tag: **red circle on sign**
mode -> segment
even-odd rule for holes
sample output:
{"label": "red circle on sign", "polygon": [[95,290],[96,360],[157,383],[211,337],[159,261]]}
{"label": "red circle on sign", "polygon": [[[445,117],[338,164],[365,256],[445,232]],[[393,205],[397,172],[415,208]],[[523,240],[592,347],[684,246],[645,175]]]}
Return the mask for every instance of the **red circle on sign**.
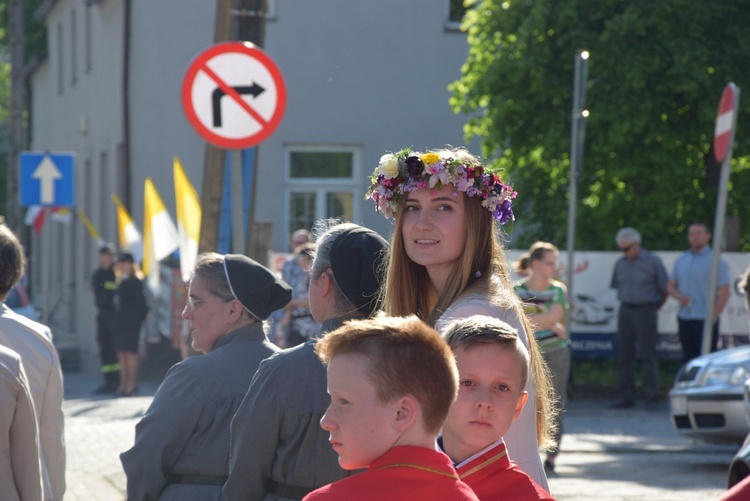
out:
{"label": "red circle on sign", "polygon": [[735,87],[730,83],[724,89],[717,114],[714,137],[714,155],[718,163],[722,162],[726,155],[732,135],[732,129],[734,125]]}
{"label": "red circle on sign", "polygon": [[[237,42],[225,42],[214,45],[198,55],[190,65],[183,80],[181,96],[182,105],[189,122],[205,140],[219,147],[231,149],[241,149],[253,146],[265,140],[273,133],[280,123],[286,107],[286,90],[283,78],[279,69],[270,57],[257,47],[249,43]],[[272,78],[276,93],[276,100],[274,109],[269,119],[265,119],[253,108],[252,104],[245,99],[232,87],[222,80],[222,76],[209,68],[208,64],[212,59],[227,54],[239,54],[253,59],[262,65]],[[216,89],[220,89],[254,120],[258,121],[261,126],[259,131],[240,137],[228,137],[206,125],[198,115],[192,93],[196,78],[201,74],[206,74],[216,85]]]}

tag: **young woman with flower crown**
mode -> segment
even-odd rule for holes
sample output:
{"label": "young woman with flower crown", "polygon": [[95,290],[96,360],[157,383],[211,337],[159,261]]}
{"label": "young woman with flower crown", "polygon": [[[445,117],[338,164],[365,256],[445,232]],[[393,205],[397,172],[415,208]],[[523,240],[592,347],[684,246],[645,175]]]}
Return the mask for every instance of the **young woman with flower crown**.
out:
{"label": "young woman with flower crown", "polygon": [[538,450],[547,447],[552,427],[551,388],[545,365],[533,336],[526,336],[532,330],[510,282],[508,265],[499,240],[499,229],[495,222],[502,224],[514,218],[510,203],[517,193],[504,184],[498,175],[487,171],[477,158],[464,149],[444,149],[418,153],[407,148],[396,153],[383,155],[372,177],[372,185],[367,195],[376,203],[376,210],[396,219],[392,241],[383,301],[385,313],[394,316],[416,314],[427,323],[439,330],[450,320],[480,314],[499,318],[517,329],[530,354],[532,376],[527,386],[530,396],[522,414],[504,437],[511,459],[541,486],[549,490]]}

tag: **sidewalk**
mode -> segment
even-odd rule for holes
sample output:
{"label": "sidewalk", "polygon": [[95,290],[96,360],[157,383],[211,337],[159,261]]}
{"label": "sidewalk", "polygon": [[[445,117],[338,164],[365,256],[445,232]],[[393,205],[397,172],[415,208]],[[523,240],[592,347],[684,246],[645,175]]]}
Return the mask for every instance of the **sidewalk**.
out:
{"label": "sidewalk", "polygon": [[91,391],[100,384],[99,380],[80,373],[64,373],[65,394],[64,409],[66,424],[67,467],[66,472],[67,487],[65,501],[117,501],[125,499],[126,481],[119,458],[119,453],[133,446],[135,426],[148,407],[157,388],[157,384],[141,382],[136,396],[117,398],[106,396],[92,395]]}

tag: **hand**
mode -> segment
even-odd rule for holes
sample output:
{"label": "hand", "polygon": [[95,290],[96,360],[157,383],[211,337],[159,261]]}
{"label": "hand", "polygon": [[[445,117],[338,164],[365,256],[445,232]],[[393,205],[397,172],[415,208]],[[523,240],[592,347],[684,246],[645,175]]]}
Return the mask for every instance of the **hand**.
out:
{"label": "hand", "polygon": [[566,334],[566,330],[564,325],[558,322],[551,326],[550,330],[558,337],[564,339],[567,337]]}
{"label": "hand", "polygon": [[681,306],[689,306],[691,303],[691,297],[687,295],[681,294],[678,293],[677,298]]}

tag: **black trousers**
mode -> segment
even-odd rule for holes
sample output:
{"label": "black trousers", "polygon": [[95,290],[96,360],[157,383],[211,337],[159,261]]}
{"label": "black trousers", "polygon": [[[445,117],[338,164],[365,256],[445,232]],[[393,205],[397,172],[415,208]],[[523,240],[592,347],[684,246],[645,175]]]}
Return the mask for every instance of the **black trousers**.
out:
{"label": "black trousers", "polygon": [[114,310],[110,311],[100,311],[97,315],[97,339],[101,369],[105,384],[115,386],[119,384],[119,365],[113,341],[114,335]]}
{"label": "black trousers", "polygon": [[[686,362],[701,355],[704,324],[706,322],[702,319],[684,319],[678,318],[678,333],[682,348],[684,361]],[[718,319],[713,325],[711,337],[710,352],[717,352],[718,344],[719,324]]]}
{"label": "black trousers", "polygon": [[657,305],[648,304],[635,306],[622,303],[620,307],[618,318],[619,381],[621,398],[628,400],[635,400],[635,376],[636,344],[639,348],[644,370],[643,392],[647,400],[654,400],[658,399],[659,383],[659,366],[656,351],[657,329]]}

